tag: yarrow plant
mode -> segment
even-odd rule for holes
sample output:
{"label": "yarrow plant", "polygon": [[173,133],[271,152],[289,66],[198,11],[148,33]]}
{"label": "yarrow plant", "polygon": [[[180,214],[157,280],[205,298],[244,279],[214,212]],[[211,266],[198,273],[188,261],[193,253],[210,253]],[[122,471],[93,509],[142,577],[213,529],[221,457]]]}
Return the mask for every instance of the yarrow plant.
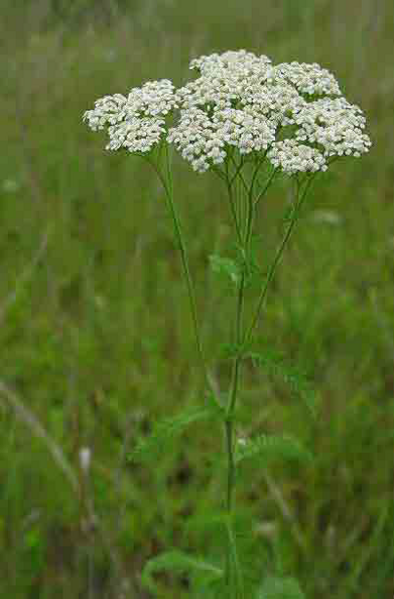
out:
{"label": "yarrow plant", "polygon": [[[179,244],[190,303],[198,351],[206,385],[208,402],[204,408],[164,423],[153,433],[153,442],[182,430],[188,424],[202,418],[219,417],[223,422],[227,468],[223,518],[227,539],[223,566],[210,563],[208,555],[200,560],[174,551],[152,559],[146,568],[145,579],[150,589],[154,588],[152,574],[155,570],[172,567],[189,572],[195,570],[203,573],[201,590],[208,594],[209,584],[218,589],[219,597],[246,598],[245,582],[233,527],[235,477],[242,461],[261,454],[269,455],[276,448],[281,455],[302,455],[299,444],[290,437],[273,438],[263,435],[249,440],[237,435],[236,418],[243,363],[247,358],[264,367],[273,363],[270,357],[253,349],[253,342],[269,287],[312,183],[318,174],[327,171],[335,161],[347,157],[359,157],[369,151],[372,142],[365,132],[366,120],[360,108],[346,100],[333,74],[319,65],[294,62],[274,65],[268,57],[241,50],[203,56],[190,62],[190,67],[198,76],[178,89],[167,79],[145,83],[142,87],[132,89],[128,95],[117,94],[97,100],[93,109],[85,112],[83,119],[94,131],[105,129],[109,137],[107,150],[124,150],[146,159],[153,167],[163,186]],[[211,256],[212,268],[228,276],[235,289],[235,310],[232,342],[226,349],[232,364],[232,374],[228,389],[224,394],[213,387],[204,355],[191,275],[189,270],[185,240],[175,204],[170,149],[176,149],[198,174],[210,171],[219,177],[225,184],[237,247],[237,259]],[[286,175],[294,185],[292,203],[285,220],[285,230],[271,264],[258,268],[254,241],[256,217],[260,203],[277,180]],[[258,599],[266,597],[302,597],[301,591],[293,579],[266,578],[253,592]],[[247,314],[245,308],[246,295],[257,276],[260,289],[253,314]],[[138,459],[150,446],[149,440],[142,439],[131,457]],[[288,375],[287,380],[294,383],[295,378]]]}

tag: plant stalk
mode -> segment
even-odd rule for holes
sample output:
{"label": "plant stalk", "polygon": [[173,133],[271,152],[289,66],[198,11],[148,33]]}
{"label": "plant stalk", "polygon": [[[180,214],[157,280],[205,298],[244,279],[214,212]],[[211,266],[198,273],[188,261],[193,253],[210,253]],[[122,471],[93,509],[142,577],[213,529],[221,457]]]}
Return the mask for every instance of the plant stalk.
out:
{"label": "plant stalk", "polygon": [[200,328],[195,298],[194,290],[189,266],[187,252],[182,231],[180,220],[174,200],[172,173],[167,143],[165,146],[166,177],[164,176],[154,161],[149,161],[159,178],[161,182],[166,195],[167,203],[174,225],[174,229],[180,252],[184,275],[186,282],[195,338],[199,359],[206,383],[213,398],[216,399],[216,394],[210,381],[203,350],[200,332]]}

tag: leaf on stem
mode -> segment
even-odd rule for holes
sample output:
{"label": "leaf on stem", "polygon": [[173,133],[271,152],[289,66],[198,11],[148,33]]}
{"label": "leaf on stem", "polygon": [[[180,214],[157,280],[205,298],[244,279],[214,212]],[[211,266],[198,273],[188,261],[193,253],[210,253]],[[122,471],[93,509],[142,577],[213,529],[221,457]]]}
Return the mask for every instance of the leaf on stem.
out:
{"label": "leaf on stem", "polygon": [[228,258],[224,258],[218,255],[213,254],[209,256],[210,264],[212,271],[229,279],[232,284],[238,285],[241,279],[242,272],[239,265],[235,260]]}
{"label": "leaf on stem", "polygon": [[269,349],[263,351],[255,352],[249,352],[245,354],[245,358],[250,358],[255,366],[263,368],[268,371],[271,375],[281,377],[283,381],[287,384],[293,394],[303,400],[314,417],[316,414],[315,406],[316,400],[315,394],[308,379],[299,369],[292,365],[286,364],[283,356]]}
{"label": "leaf on stem", "polygon": [[312,460],[312,455],[296,438],[286,435],[268,435],[262,434],[252,439],[240,439],[237,444],[235,456],[235,463],[237,464],[246,459],[258,458],[264,462],[273,459],[279,458],[287,460],[293,460],[308,461]]}
{"label": "leaf on stem", "polygon": [[261,236],[253,235],[250,242],[247,253],[240,245],[236,245],[238,267],[241,273],[245,272],[245,287],[249,288],[255,286],[260,288],[266,275],[259,265],[257,255],[258,257],[258,252],[261,246]]}
{"label": "leaf on stem", "polygon": [[218,511],[204,511],[201,515],[200,513],[190,516],[185,526],[186,530],[198,531],[200,530],[206,532],[209,530],[216,528],[226,529],[229,524],[234,525],[235,515],[234,513],[229,514],[226,510],[222,512]]}
{"label": "leaf on stem", "polygon": [[162,553],[151,559],[145,564],[141,579],[143,584],[153,593],[157,593],[157,588],[152,575],[158,572],[165,570],[188,575],[192,572],[197,572],[201,580],[201,584],[205,586],[217,581],[223,577],[223,570],[199,557],[194,557],[180,551],[174,550]]}
{"label": "leaf on stem", "polygon": [[129,457],[130,461],[136,462],[145,460],[161,451],[164,445],[177,436],[179,436],[192,424],[196,422],[211,419],[221,419],[222,415],[220,407],[212,402],[211,406],[202,408],[198,407],[189,408],[171,418],[167,418],[155,424],[154,428],[151,434],[140,438],[136,446]]}

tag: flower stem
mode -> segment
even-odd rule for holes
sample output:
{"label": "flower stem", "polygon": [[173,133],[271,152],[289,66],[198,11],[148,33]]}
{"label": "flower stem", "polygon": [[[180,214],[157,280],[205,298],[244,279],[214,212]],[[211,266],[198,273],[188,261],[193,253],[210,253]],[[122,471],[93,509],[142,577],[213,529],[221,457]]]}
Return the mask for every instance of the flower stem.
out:
{"label": "flower stem", "polygon": [[[242,575],[236,555],[236,542],[232,528],[232,518],[234,502],[234,495],[236,480],[236,468],[234,450],[234,414],[239,386],[242,357],[242,353],[237,351],[233,361],[232,374],[227,407],[226,409],[225,430],[227,461],[227,477],[226,510],[229,518],[228,527],[228,544],[226,560],[226,582],[229,592],[229,597],[244,597]],[[244,262],[237,296],[235,330],[235,343],[237,347],[241,346],[243,339],[243,330],[242,321],[245,295],[248,254],[254,218],[253,189],[253,183],[248,190],[247,213],[245,219],[245,234],[243,239],[241,238]],[[229,185],[229,195],[231,192],[231,185]]]}
{"label": "flower stem", "polygon": [[168,147],[165,143],[165,154],[166,176],[164,176],[154,161],[149,160],[160,180],[165,191],[167,202],[174,226],[175,233],[179,248],[187,289],[193,324],[195,339],[200,362],[206,383],[210,391],[213,398],[217,398],[215,392],[211,385],[205,360],[200,333],[200,328],[193,285],[189,267],[187,252],[180,220],[174,200],[172,172]]}
{"label": "flower stem", "polygon": [[[253,176],[247,195],[247,213],[245,217],[245,234],[242,240],[242,249],[244,256],[244,264],[238,289],[236,309],[235,342],[237,349],[236,355],[233,360],[232,374],[225,420],[225,432],[227,459],[227,475],[226,508],[229,520],[228,525],[228,545],[227,549],[225,578],[229,599],[243,597],[243,591],[242,576],[236,555],[236,542],[232,528],[232,517],[234,509],[234,496],[236,480],[236,467],[234,451],[234,415],[239,387],[241,365],[246,348],[254,332],[269,286],[294,227],[300,210],[313,179],[313,175],[309,178],[301,194],[299,184],[297,188],[297,196],[292,216],[284,236],[270,267],[258,301],[257,308],[251,324],[244,335],[243,333],[242,320],[249,255],[256,207],[260,200],[267,191],[275,175],[275,171],[272,173],[262,191],[257,194],[257,199],[254,198],[254,184],[257,173],[257,169]],[[233,185],[229,186],[229,194]]]}
{"label": "flower stem", "polygon": [[297,193],[297,197],[293,215],[288,226],[285,234],[279,246],[273,261],[270,266],[267,276],[259,297],[255,313],[251,323],[245,335],[243,343],[243,347],[246,347],[252,336],[257,324],[267,293],[269,285],[273,278],[284,251],[286,245],[293,231],[299,213],[306,196],[315,175],[312,175],[309,179],[302,194]]}

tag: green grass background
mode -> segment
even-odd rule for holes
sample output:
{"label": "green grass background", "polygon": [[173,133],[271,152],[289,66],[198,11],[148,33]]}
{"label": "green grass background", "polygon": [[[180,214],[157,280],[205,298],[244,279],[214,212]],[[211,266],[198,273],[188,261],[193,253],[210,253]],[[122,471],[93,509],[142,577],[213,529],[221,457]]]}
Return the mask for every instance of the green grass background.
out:
{"label": "green grass background", "polygon": [[[105,154],[103,137],[89,131],[81,122],[82,113],[101,95],[127,91],[149,79],[170,78],[178,85],[189,76],[188,61],[201,54],[243,48],[282,61],[318,62],[335,73],[347,98],[365,110],[374,144],[369,156],[337,164],[316,186],[275,279],[258,337],[309,374],[318,396],[316,420],[279,379],[245,369],[242,432],[289,432],[298,436],[316,457],[312,464],[255,464],[243,473],[236,497],[250,534],[250,560],[261,560],[261,574],[279,569],[299,579],[308,599],[390,599],[394,593],[394,139],[393,4],[388,0],[242,0],[38,1],[3,0],[0,11],[2,150],[0,154],[0,381],[16,392],[26,411],[17,411],[3,392],[0,397],[0,599],[149,598],[139,583],[144,560],[172,547],[200,552],[217,550],[216,533],[198,526],[199,517],[222,505],[224,474],[215,459],[223,447],[219,425],[197,424],[141,467],[124,460],[139,434],[147,434],[155,421],[203,400],[203,382],[198,368],[187,298],[172,228],[160,187],[144,163],[124,154]],[[224,190],[211,174],[198,175],[175,159],[176,198],[189,239],[189,252],[209,362],[221,387],[228,383],[229,364],[216,361],[221,343],[227,341],[234,302],[226,287],[218,287],[208,267],[208,254],[226,252],[232,235]],[[33,413],[78,473],[78,452],[83,445],[92,449],[93,461],[89,485],[75,492],[44,441],[26,421],[26,413]],[[275,247],[288,191],[284,184],[269,196],[258,221],[263,259]],[[158,580],[164,599],[191,596],[185,579],[163,574]],[[95,527],[83,527],[86,492],[98,519]],[[306,541],[303,549],[296,540],[298,528]]]}

